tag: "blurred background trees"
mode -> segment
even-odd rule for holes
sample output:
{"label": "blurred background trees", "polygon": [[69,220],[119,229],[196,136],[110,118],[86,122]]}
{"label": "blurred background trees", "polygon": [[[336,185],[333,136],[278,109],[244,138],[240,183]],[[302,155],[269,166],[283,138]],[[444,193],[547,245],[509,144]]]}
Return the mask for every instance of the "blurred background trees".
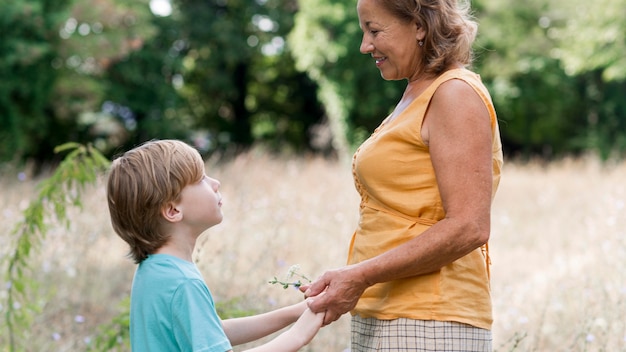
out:
{"label": "blurred background trees", "polygon": [[[358,53],[361,36],[355,10],[356,1],[300,0],[14,0],[0,4],[0,161],[48,163],[54,161],[53,147],[69,141],[93,143],[108,155],[153,138],[179,138],[189,141],[207,155],[216,152],[237,152],[259,144],[272,151],[313,152],[343,156],[368,135],[396,103],[406,82],[384,82],[368,56]],[[599,2],[530,0],[476,0],[471,3],[480,24],[474,67],[491,91],[498,112],[505,151],[511,156],[553,158],[592,151],[604,158],[624,156],[626,146],[626,0],[603,0]]]}

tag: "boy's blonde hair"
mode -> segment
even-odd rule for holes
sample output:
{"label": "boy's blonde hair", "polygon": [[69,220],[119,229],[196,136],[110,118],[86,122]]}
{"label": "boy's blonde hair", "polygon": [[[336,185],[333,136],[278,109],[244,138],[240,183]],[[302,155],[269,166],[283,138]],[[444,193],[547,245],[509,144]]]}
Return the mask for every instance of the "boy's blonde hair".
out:
{"label": "boy's blonde hair", "polygon": [[107,191],[108,205],[113,229],[130,247],[129,256],[138,264],[166,243],[169,238],[167,234],[162,233],[162,224],[161,209],[169,202],[178,202],[182,189],[186,186],[200,181],[204,174],[204,163],[198,151],[183,142],[175,140],[159,140],[148,142],[125,153],[113,161],[108,178]]}

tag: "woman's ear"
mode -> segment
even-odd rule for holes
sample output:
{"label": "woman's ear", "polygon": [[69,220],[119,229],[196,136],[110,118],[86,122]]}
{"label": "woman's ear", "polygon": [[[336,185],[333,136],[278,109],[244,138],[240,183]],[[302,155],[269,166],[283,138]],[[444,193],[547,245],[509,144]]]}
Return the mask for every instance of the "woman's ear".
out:
{"label": "woman's ear", "polygon": [[419,23],[416,23],[416,40],[419,42],[424,40],[426,36],[426,31],[423,26]]}
{"label": "woman's ear", "polygon": [[176,203],[172,202],[167,202],[161,209],[161,214],[166,221],[174,223],[179,221],[182,220],[183,216],[182,210],[180,209]]}

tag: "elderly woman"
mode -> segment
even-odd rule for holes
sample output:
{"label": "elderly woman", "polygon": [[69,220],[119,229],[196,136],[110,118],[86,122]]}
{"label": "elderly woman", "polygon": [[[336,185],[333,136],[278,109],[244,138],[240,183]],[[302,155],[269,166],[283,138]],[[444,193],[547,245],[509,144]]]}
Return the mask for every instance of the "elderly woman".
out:
{"label": "elderly woman", "polygon": [[490,351],[492,320],[487,242],[490,235],[490,214],[492,200],[498,185],[503,158],[495,110],[488,92],[477,75],[467,69],[472,59],[471,46],[475,37],[477,25],[469,17],[469,8],[451,0],[358,0],[357,10],[363,35],[360,51],[371,56],[384,80],[408,80],[405,91],[393,111],[358,149],[353,157],[353,172],[356,188],[361,197],[359,222],[351,241],[347,266],[326,272],[316,281],[303,289],[307,298],[326,292],[309,304],[315,312],[326,311],[325,324],[331,323],[350,310],[352,314],[352,351]]}

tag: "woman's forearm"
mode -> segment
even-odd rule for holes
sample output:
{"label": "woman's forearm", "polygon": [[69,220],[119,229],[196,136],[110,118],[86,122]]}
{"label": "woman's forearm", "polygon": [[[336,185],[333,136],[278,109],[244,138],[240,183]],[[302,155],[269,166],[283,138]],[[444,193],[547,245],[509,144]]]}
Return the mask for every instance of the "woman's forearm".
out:
{"label": "woman's forearm", "polygon": [[408,242],[376,257],[357,264],[354,269],[360,273],[356,277],[362,277],[368,286],[378,283],[431,273],[466,255],[486,242],[489,237],[489,223],[483,224],[457,222],[453,219],[444,219],[419,236]]}

